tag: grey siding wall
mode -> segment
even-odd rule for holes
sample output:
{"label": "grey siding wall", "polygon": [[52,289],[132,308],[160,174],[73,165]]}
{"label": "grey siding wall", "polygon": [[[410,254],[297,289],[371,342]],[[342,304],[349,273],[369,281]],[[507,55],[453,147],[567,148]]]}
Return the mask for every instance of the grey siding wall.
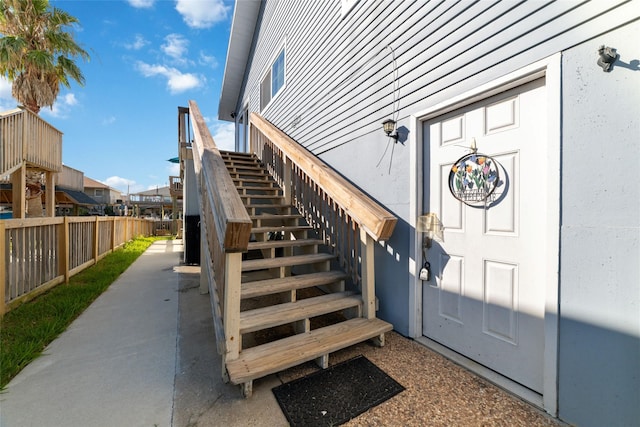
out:
{"label": "grey siding wall", "polygon": [[[580,426],[635,425],[640,418],[640,317],[639,181],[640,76],[638,44],[640,1],[547,1],[361,1],[342,19],[339,0],[311,1],[282,0],[265,2],[240,104],[259,112],[259,82],[280,46],[286,42],[286,88],[262,114],[401,218],[392,239],[376,249],[376,292],[380,299],[380,317],[393,323],[396,330],[407,336],[409,317],[410,258],[414,257],[411,241],[415,231],[410,221],[410,157],[408,140],[391,144],[381,130],[381,121],[393,116],[406,131],[411,126],[409,116],[558,52],[563,52],[562,97],[562,188],[560,284],[559,381],[558,403],[560,418]],[[600,43],[618,48],[621,57],[613,72],[605,73],[595,64]]]}
{"label": "grey siding wall", "polygon": [[[579,426],[631,426],[640,423],[640,185],[640,143],[640,68],[639,22],[597,38],[563,53],[563,119],[561,261],[561,312],[559,354],[559,411],[562,419]],[[594,52],[600,44],[617,48],[620,58],[612,71],[606,74],[594,62]]]}
{"label": "grey siding wall", "polygon": [[377,271],[394,272],[388,280],[378,276],[378,295],[389,294],[389,299],[381,300],[381,312],[402,334],[408,334],[407,292],[408,282],[408,259],[413,256],[407,237],[412,226],[409,222],[409,149],[407,143],[391,144],[381,130],[381,121],[393,116],[401,127],[408,128],[410,115],[528,64],[578,44],[625,23],[638,19],[640,2],[611,0],[584,2],[572,1],[554,2],[532,1],[521,2],[473,1],[360,1],[343,19],[339,0],[311,2],[291,0],[277,0],[264,3],[255,34],[253,54],[239,105],[249,104],[249,111],[259,111],[259,82],[282,44],[286,43],[286,88],[262,113],[267,118],[394,212],[404,222],[388,246],[379,248]]}

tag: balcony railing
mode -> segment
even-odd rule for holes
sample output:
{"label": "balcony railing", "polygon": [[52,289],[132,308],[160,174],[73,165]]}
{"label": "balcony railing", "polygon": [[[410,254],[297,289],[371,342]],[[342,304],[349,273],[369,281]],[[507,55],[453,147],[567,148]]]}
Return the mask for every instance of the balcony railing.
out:
{"label": "balcony railing", "polygon": [[182,198],[183,194],[183,184],[181,178],[177,176],[170,176],[170,196],[178,198]]}
{"label": "balcony railing", "polygon": [[9,175],[24,164],[28,167],[38,168],[45,171],[58,172],[62,171],[62,133],[51,125],[29,110],[19,109],[0,112],[0,176]]}

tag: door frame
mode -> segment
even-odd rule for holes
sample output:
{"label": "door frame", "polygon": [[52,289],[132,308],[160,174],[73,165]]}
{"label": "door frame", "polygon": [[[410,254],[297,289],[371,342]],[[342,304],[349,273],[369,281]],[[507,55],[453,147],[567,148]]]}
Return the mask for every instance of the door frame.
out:
{"label": "door frame", "polygon": [[[415,230],[411,235],[410,248],[412,255],[410,263],[409,310],[409,335],[429,347],[454,359],[469,369],[485,377],[557,417],[558,370],[559,281],[560,195],[561,105],[561,52],[553,55],[411,115],[410,120],[410,176],[410,223]],[[547,285],[545,291],[543,392],[541,396],[486,368],[463,356],[457,354],[423,336],[422,325],[422,282],[417,275],[422,263],[421,239],[416,230],[417,220],[423,205],[423,122],[490,97],[505,90],[519,86],[544,76],[547,99],[547,138],[549,157],[549,181],[556,184],[547,191],[547,224],[544,260],[544,281]]]}

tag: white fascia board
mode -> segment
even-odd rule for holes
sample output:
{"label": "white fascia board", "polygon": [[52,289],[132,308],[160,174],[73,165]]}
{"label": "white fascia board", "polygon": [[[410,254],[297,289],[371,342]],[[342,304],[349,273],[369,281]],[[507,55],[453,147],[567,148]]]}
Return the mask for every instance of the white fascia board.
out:
{"label": "white fascia board", "polygon": [[242,86],[250,52],[255,28],[260,7],[260,1],[246,0],[238,0],[235,5],[229,42],[218,110],[218,120],[233,121],[231,115],[235,110]]}

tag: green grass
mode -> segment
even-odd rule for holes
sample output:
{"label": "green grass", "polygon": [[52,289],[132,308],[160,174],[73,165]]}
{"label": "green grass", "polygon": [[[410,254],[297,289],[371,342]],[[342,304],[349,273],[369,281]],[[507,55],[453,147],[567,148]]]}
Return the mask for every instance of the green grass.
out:
{"label": "green grass", "polygon": [[96,264],[71,277],[69,284],[62,284],[31,301],[22,305],[7,313],[0,322],[0,389],[4,388],[14,376],[18,374],[24,367],[40,355],[44,348],[60,334],[102,293],[155,241],[167,239],[169,237],[150,237],[135,239],[105,257]]}

